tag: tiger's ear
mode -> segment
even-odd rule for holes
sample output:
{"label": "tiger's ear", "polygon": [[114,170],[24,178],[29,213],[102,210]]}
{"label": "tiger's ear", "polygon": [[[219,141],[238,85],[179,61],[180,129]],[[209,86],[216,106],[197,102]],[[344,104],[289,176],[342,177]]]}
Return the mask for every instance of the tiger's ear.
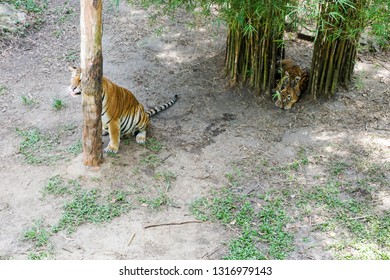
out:
{"label": "tiger's ear", "polygon": [[77,72],[81,72],[81,68],[73,66],[68,66],[68,68],[71,72],[76,73]]}

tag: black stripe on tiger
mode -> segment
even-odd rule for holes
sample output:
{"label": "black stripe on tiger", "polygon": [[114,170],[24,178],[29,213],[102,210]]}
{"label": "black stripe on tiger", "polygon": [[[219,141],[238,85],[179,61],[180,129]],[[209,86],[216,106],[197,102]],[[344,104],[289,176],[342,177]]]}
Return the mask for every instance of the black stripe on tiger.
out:
{"label": "black stripe on tiger", "polygon": [[157,106],[146,111],[146,114],[150,117],[157,114],[162,111],[165,110],[170,107],[178,100],[178,96],[176,94],[173,99],[159,106]]}

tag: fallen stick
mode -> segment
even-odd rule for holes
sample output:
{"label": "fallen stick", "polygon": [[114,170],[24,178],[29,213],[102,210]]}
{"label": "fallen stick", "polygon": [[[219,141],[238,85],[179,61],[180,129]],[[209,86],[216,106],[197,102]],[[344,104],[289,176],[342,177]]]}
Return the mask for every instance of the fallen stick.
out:
{"label": "fallen stick", "polygon": [[144,229],[156,227],[165,226],[179,225],[195,223],[203,223],[203,221],[195,220],[191,221],[177,222],[175,222],[169,223],[157,224],[148,225],[144,227]]}
{"label": "fallen stick", "polygon": [[133,240],[135,236],[135,234],[134,232],[128,243],[128,247],[129,247]]}

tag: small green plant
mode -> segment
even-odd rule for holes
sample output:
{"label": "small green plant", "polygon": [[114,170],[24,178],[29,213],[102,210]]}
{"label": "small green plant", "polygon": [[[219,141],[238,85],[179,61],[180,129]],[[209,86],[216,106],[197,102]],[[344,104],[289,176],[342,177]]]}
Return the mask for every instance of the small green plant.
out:
{"label": "small green plant", "polygon": [[73,145],[68,148],[67,147],[67,152],[75,156],[81,154],[83,149],[82,143],[81,139],[78,139]]}
{"label": "small green plant", "polygon": [[56,195],[60,195],[69,194],[71,191],[69,187],[66,183],[65,180],[59,175],[57,175],[50,178],[49,178],[44,187],[43,192],[45,194]]}
{"label": "small green plant", "polygon": [[27,97],[29,96],[22,95],[21,97],[23,105],[28,106],[30,106],[36,104],[36,101],[31,97]]}
{"label": "small green plant", "polygon": [[149,150],[157,153],[158,152],[162,149],[162,144],[156,139],[152,137],[148,138],[147,139],[145,145],[148,150],[149,148]]}
{"label": "small green plant", "polygon": [[27,229],[23,234],[24,241],[30,241],[33,245],[33,249],[28,252],[28,258],[33,260],[42,259],[48,259],[52,254],[52,246],[50,240],[51,234],[50,230],[49,232],[44,225],[42,220],[36,220],[31,228]]}
{"label": "small green plant", "polygon": [[359,75],[355,75],[354,84],[355,88],[359,91],[363,90],[364,86],[364,82],[362,77],[364,74],[364,72]]}
{"label": "small green plant", "polygon": [[6,87],[2,85],[0,85],[0,96],[1,96],[5,93],[6,89]]}
{"label": "small green plant", "polygon": [[36,247],[41,247],[46,246],[49,242],[50,233],[46,230],[43,224],[42,220],[37,220],[31,228],[25,231],[23,235],[26,241],[27,240],[32,241]]}
{"label": "small green plant", "polygon": [[46,0],[41,1],[33,0],[8,0],[8,2],[10,2],[14,4],[16,8],[22,8],[29,12],[36,13],[42,13],[48,6],[48,1]]}
{"label": "small green plant", "polygon": [[145,198],[147,197],[140,197],[139,200],[142,204],[154,210],[160,210],[162,206],[166,206],[171,204],[171,200],[166,193],[167,192],[161,191],[160,191],[158,196],[154,198],[149,198],[151,197]]}
{"label": "small green plant", "polygon": [[165,172],[159,172],[155,173],[155,174],[154,178],[159,181],[163,181],[164,182],[166,187],[166,191],[171,187],[171,183],[175,180],[176,180],[177,176],[173,172],[167,171],[163,171]]}
{"label": "small green plant", "polygon": [[331,171],[331,173],[333,176],[337,176],[340,175],[345,172],[345,170],[350,166],[347,163],[339,161],[337,161],[331,164],[333,165],[330,167]]}
{"label": "small green plant", "polygon": [[56,110],[60,110],[66,107],[64,101],[60,99],[56,98],[53,98],[53,100],[52,107]]}
{"label": "small green plant", "polygon": [[64,53],[64,60],[67,62],[72,62],[72,63],[76,61],[77,59],[79,54],[78,51],[74,50],[72,50],[68,51],[65,55]]}
{"label": "small green plant", "polygon": [[209,203],[207,199],[203,197],[202,198],[198,198],[194,200],[191,204],[190,209],[191,213],[195,216],[196,219],[203,221],[207,221],[211,218],[210,217],[208,209],[209,207]]}
{"label": "small green plant", "polygon": [[161,37],[162,33],[163,35],[164,27],[162,26],[159,27],[154,30],[154,33],[156,37]]}
{"label": "small green plant", "polygon": [[56,10],[56,12],[59,16],[59,22],[63,23],[69,20],[73,17],[75,16],[75,12],[73,8],[66,2],[65,2],[63,6],[58,7]]}
{"label": "small green plant", "polygon": [[161,161],[156,155],[152,154],[151,155],[147,155],[143,157],[140,161],[140,163],[149,167],[155,168],[156,167],[161,163]]}
{"label": "small green plant", "polygon": [[233,167],[233,171],[231,172],[226,173],[225,176],[228,180],[231,186],[235,188],[236,187],[239,185],[239,178],[243,177],[242,176],[241,172],[237,167]]}

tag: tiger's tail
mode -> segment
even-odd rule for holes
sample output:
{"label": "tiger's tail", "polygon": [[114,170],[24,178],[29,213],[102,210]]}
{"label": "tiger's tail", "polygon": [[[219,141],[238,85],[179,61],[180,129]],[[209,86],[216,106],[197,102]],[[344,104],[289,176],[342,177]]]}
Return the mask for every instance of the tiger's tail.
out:
{"label": "tiger's tail", "polygon": [[146,114],[150,117],[155,115],[164,110],[165,110],[170,107],[178,100],[178,96],[176,95],[175,94],[174,98],[167,102],[159,106],[157,106],[146,111]]}

